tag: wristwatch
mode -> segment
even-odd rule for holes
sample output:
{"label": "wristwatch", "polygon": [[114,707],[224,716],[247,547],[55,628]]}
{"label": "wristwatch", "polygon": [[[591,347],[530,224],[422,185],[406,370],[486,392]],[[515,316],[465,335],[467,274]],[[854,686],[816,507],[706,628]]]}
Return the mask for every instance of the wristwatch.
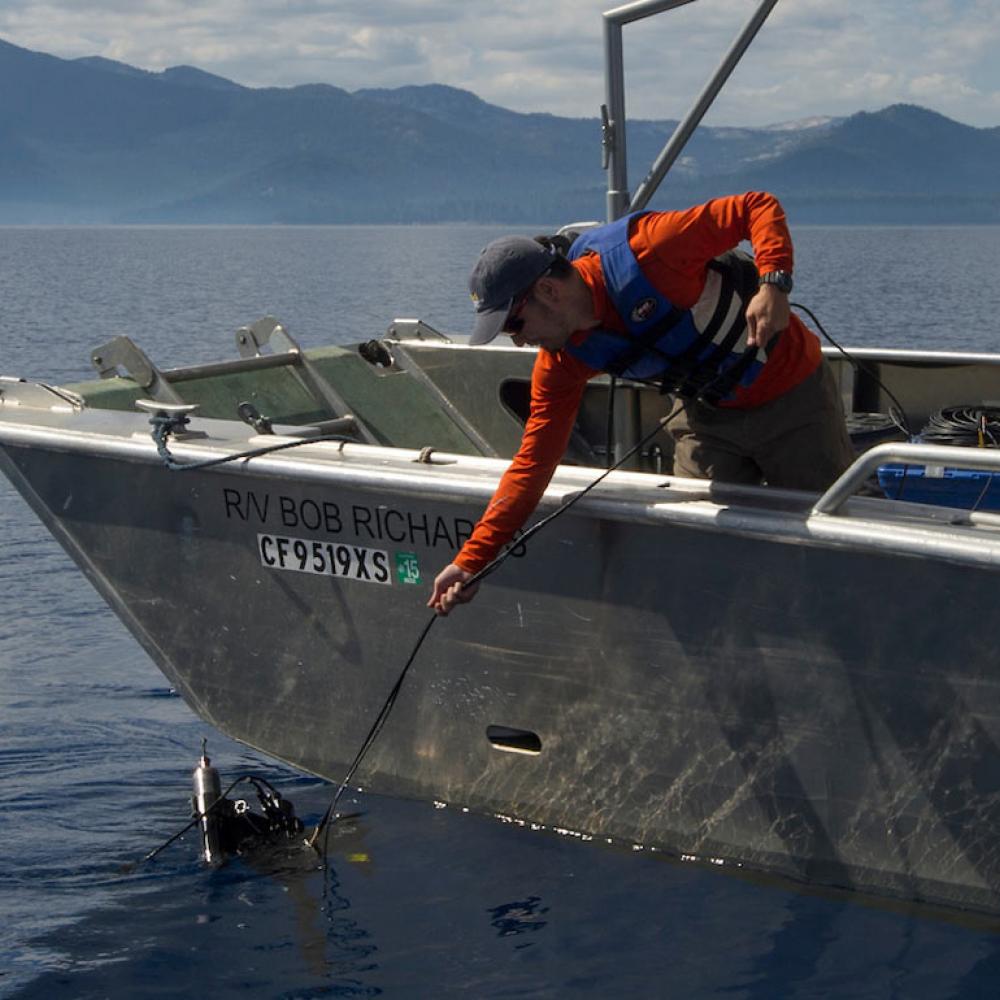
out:
{"label": "wristwatch", "polygon": [[786,294],[790,294],[793,288],[793,278],[790,272],[782,270],[776,270],[759,275],[759,285],[769,284],[774,286]]}

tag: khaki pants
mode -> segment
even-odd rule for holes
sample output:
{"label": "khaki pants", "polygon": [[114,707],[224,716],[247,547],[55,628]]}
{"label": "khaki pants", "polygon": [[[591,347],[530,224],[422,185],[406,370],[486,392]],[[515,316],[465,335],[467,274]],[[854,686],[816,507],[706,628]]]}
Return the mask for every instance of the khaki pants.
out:
{"label": "khaki pants", "polygon": [[711,406],[695,400],[679,400],[675,406],[676,413],[668,427],[675,441],[674,475],[753,485],[763,482],[776,487],[816,491],[825,490],[854,460],[854,452],[846,428],[844,412],[831,368],[824,359],[815,373],[782,396],[754,409],[737,409]]}

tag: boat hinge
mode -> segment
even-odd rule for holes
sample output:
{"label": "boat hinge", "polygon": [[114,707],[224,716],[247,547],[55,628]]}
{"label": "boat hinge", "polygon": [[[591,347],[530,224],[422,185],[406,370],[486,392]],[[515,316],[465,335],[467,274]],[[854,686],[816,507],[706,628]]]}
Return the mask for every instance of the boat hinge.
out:
{"label": "boat hinge", "polygon": [[602,104],[600,108],[601,116],[602,169],[607,171],[615,146],[615,131],[614,126],[610,119],[607,104]]}
{"label": "boat hinge", "polygon": [[420,319],[396,318],[390,325],[387,332],[387,337],[396,340],[437,340],[447,343],[453,343],[450,337]]}
{"label": "boat hinge", "polygon": [[164,375],[138,346],[128,336],[118,336],[91,352],[91,362],[102,380],[121,376],[121,369],[156,401],[181,404],[185,402],[168,381]]}

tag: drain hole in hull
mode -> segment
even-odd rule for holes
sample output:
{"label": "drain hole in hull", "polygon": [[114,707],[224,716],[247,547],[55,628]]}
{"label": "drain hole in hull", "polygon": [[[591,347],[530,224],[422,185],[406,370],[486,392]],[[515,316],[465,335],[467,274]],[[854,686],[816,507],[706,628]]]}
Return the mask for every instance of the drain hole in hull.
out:
{"label": "drain hole in hull", "polygon": [[506,752],[534,755],[538,755],[541,751],[541,740],[534,732],[502,726],[492,725],[487,727],[486,734],[491,745],[495,749]]}

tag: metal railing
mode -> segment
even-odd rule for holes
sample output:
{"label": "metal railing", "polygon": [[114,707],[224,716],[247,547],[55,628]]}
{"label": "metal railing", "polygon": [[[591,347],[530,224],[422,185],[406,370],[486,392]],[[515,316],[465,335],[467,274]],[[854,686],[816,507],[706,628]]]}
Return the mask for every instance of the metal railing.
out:
{"label": "metal railing", "polygon": [[1000,449],[975,448],[914,443],[888,443],[876,446],[865,452],[829,487],[812,508],[811,514],[835,515],[881,465],[891,462],[896,462],[911,466],[929,466],[1000,473]]}
{"label": "metal railing", "polygon": [[778,0],[763,0],[739,34],[685,117],[678,125],[633,197],[629,197],[626,156],[626,127],[622,28],[626,24],[688,4],[695,0],[638,0],[604,12],[605,76],[606,102],[602,107],[604,165],[608,173],[607,220],[612,221],[627,213],[644,208],[681,152],[772,10]]}

